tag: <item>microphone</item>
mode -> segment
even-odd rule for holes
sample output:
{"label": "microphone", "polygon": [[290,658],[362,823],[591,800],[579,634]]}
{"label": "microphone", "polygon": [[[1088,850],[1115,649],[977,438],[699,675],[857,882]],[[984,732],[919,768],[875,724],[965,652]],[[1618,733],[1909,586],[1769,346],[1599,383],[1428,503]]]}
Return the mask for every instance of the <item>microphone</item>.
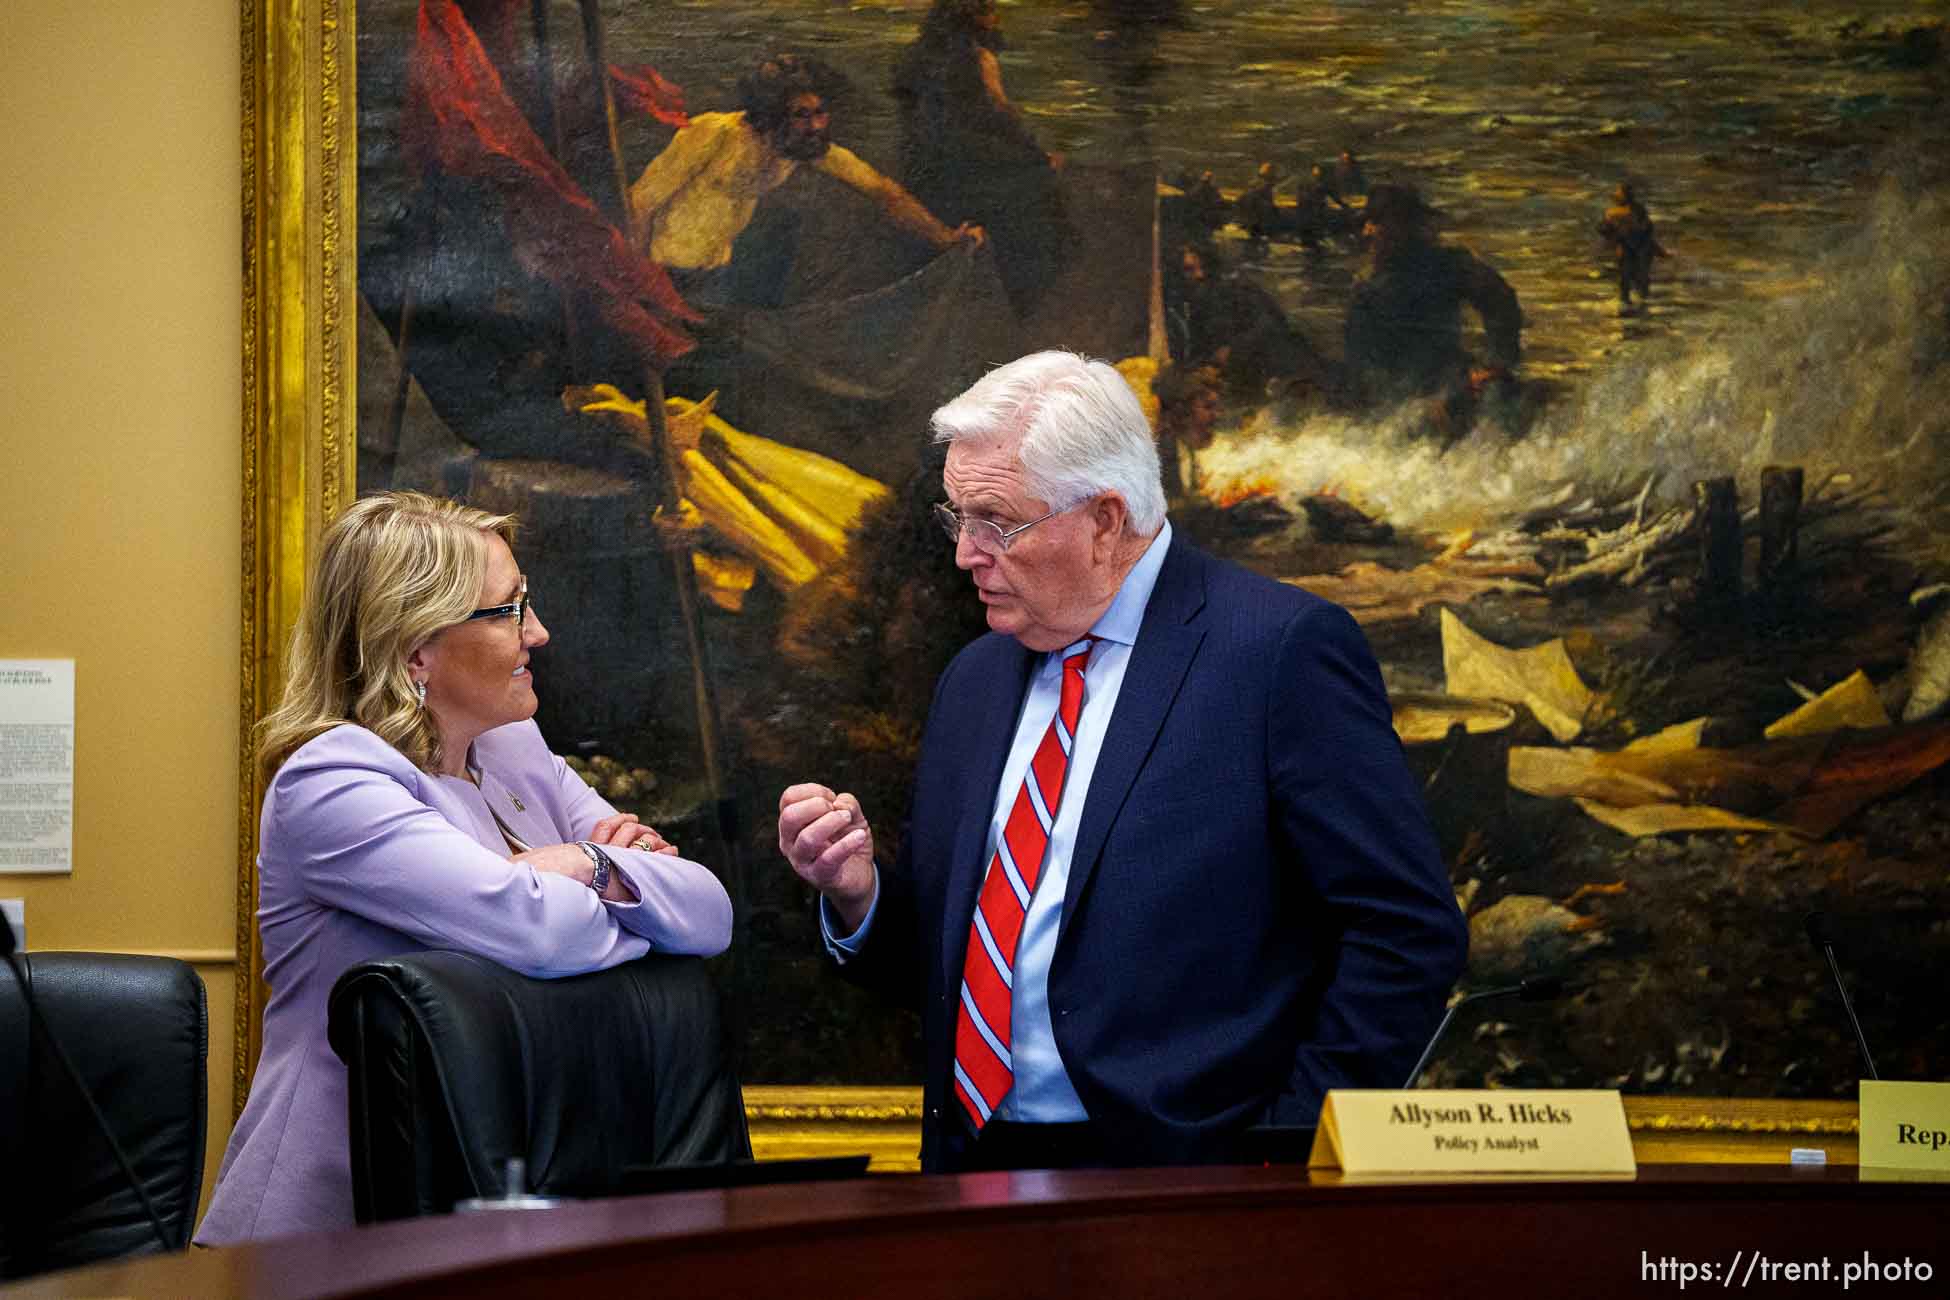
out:
{"label": "microphone", "polygon": [[1815,910],[1806,916],[1804,926],[1810,942],[1824,956],[1840,998],[1843,1010],[1853,1030],[1861,1057],[1870,1078],[1878,1081],[1880,1077],[1872,1059],[1863,1029],[1844,984],[1834,951],[1832,935],[1826,914]]}
{"label": "microphone", "polygon": [[1550,975],[1525,979],[1514,985],[1472,993],[1458,1000],[1449,1007],[1402,1086],[1404,1090],[1414,1088],[1459,1010],[1468,1005],[1483,1001],[1515,996],[1526,1002],[1539,1002],[1553,1000],[1564,992],[1564,982],[1560,976]]}
{"label": "microphone", "polygon": [[180,1248],[171,1243],[161,1218],[145,1186],[137,1176],[132,1165],[74,1064],[57,1039],[34,994],[30,968],[17,951],[17,941],[10,921],[0,913],[0,957],[13,972],[27,1008],[30,1028],[37,1028],[84,1103],[97,1129],[111,1150],[127,1182],[137,1194],[164,1253],[172,1253]]}

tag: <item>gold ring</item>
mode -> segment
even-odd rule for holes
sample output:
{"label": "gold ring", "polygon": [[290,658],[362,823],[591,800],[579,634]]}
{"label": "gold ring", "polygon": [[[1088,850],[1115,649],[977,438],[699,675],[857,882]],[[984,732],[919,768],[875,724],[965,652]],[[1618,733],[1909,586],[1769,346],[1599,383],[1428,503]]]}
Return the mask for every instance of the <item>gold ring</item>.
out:
{"label": "gold ring", "polygon": [[632,846],[635,849],[650,852],[656,851],[658,841],[646,835],[635,841]]}

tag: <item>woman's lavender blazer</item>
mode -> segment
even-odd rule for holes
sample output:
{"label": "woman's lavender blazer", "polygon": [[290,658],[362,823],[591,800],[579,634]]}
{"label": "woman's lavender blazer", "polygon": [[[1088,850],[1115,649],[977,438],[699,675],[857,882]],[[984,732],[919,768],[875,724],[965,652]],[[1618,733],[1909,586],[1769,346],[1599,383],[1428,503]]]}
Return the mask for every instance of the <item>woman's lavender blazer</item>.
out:
{"label": "woman's lavender blazer", "polygon": [[265,801],[260,828],[258,921],[271,994],[264,1013],[263,1050],[245,1110],[232,1133],[197,1243],[212,1245],[352,1225],[345,1068],[326,1044],[326,1003],[338,975],[360,961],[430,948],[472,951],[530,975],[553,978],[607,968],[653,951],[712,955],[728,946],[733,922],[729,897],[708,868],[672,855],[609,849],[639,901],[608,904],[577,880],[512,862],[495,813],[525,842],[537,848],[587,838],[597,821],[615,811],[548,749],[532,721],[490,730],[477,740],[470,755],[480,783],[425,773],[373,733],[347,723],[297,749],[276,774]]}

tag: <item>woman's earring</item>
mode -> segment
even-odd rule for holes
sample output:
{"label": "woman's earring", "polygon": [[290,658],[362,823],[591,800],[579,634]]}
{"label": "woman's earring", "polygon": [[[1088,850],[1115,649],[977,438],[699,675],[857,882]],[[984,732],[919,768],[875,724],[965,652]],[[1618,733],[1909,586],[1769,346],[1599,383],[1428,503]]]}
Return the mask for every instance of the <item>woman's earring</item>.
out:
{"label": "woman's earring", "polygon": [[425,710],[427,690],[425,679],[414,680],[413,687],[420,710]]}

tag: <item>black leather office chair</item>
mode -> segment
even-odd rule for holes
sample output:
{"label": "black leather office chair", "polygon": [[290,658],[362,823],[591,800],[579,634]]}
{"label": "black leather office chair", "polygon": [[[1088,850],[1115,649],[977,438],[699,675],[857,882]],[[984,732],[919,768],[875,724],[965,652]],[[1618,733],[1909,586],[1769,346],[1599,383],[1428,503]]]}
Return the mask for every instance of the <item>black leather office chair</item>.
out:
{"label": "black leather office chair", "polygon": [[751,1155],[740,1091],[723,1046],[716,994],[699,959],[653,955],[606,971],[558,980],[534,980],[467,953],[429,952],[355,965],[336,984],[329,1002],[329,1042],[347,1066],[354,1212],[361,1223],[447,1212],[457,1200],[501,1194],[507,1159],[525,1159],[529,1192],[566,1196],[600,1196],[625,1190],[630,1171],[653,1165],[726,1162]]}
{"label": "black leather office chair", "polygon": [[[21,954],[43,1017],[76,1068],[157,1211],[171,1250],[186,1247],[200,1196],[206,1138],[208,1010],[203,983],[187,963],[165,958],[74,952]],[[144,1205],[29,1012],[13,967],[0,961],[0,1172],[0,1278],[14,1278],[162,1249]]]}

